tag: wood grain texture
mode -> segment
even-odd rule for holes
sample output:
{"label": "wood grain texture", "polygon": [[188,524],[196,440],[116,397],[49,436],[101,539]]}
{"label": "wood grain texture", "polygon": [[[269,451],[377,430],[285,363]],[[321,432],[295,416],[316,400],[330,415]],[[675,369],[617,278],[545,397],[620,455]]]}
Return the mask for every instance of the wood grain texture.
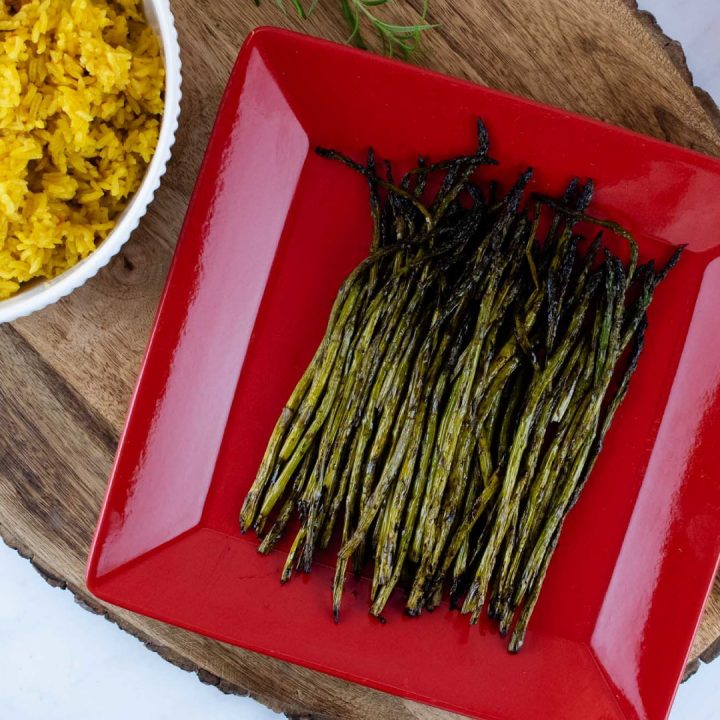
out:
{"label": "wood grain texture", "polygon": [[[220,96],[239,46],[250,29],[259,24],[278,24],[340,41],[347,34],[336,2],[325,0],[306,24],[282,14],[271,0],[258,9],[250,0],[215,0],[211,3],[173,0],[184,63],[183,111],[174,155],[157,196],[136,234],[111,264],[80,289],[51,308],[0,329],[0,535],[29,559],[51,583],[70,589],[82,605],[103,614],[173,662],[226,692],[248,693],[271,707],[298,717],[415,720],[447,720],[452,715],[225,645],[103,604],[90,597],[83,583],[85,561],[117,440],[171,256]],[[681,53],[647,16],[637,13],[633,0],[433,0],[431,20],[442,26],[427,37],[419,64],[586,114],[711,154],[720,155],[720,113],[701,93],[695,93]],[[692,658],[711,659],[720,649],[720,585],[716,585],[693,647]],[[394,9],[394,19],[410,20],[421,1],[413,0]]]}

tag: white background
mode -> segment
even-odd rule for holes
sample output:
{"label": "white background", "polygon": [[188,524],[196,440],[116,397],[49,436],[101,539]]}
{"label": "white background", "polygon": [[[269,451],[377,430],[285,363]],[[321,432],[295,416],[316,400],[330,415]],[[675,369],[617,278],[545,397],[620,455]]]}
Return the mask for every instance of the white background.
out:
{"label": "white background", "polygon": [[[101,717],[105,720],[146,720],[194,720],[198,718],[217,720],[262,720],[281,717],[251,699],[224,695],[213,687],[202,685],[195,677],[167,663],[117,627],[77,606],[68,592],[49,587],[27,562],[0,542],[0,720],[83,720]],[[640,6],[654,12],[664,32],[682,42],[696,83],[710,92],[720,105],[720,0],[641,0]],[[720,720],[720,660],[702,669],[680,688],[670,720]]]}

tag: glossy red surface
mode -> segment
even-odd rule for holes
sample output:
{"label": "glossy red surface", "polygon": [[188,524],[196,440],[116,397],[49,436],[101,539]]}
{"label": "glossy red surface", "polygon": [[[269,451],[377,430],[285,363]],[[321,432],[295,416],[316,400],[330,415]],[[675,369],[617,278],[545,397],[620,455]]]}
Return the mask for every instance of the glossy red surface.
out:
{"label": "glossy red surface", "polygon": [[[568,720],[663,719],[668,711],[720,556],[720,342],[720,204],[720,162],[578,116],[326,42],[264,28],[249,36],[233,70],[192,198],[121,441],[90,558],[87,579],[90,590],[104,600],[219,639],[378,688],[488,720]],[[594,211],[617,218],[638,235],[642,257],[666,258],[677,243],[690,245],[681,263],[655,295],[644,355],[586,490],[566,524],[522,653],[511,657],[489,621],[475,627],[445,607],[415,620],[401,614],[401,598],[394,598],[384,626],[367,616],[367,581],[351,581],[339,626],[330,615],[330,568],[323,563],[281,588],[278,579],[285,552],[260,557],[254,536],[240,536],[236,517],[279,411],[322,336],[332,300],[344,276],[367,251],[369,227],[365,182],[340,166],[315,156],[316,143],[359,154],[371,143],[380,154],[407,166],[418,151],[436,158],[472,149],[474,118],[485,119],[500,166],[486,172],[507,184],[527,165],[537,168],[533,188],[558,193],[572,175],[592,176],[598,185]]]}

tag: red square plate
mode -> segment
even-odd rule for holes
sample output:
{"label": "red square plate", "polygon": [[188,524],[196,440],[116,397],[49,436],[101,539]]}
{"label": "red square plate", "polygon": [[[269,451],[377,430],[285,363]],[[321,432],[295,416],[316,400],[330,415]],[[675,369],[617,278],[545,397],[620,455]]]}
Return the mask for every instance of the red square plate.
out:
{"label": "red square plate", "polygon": [[[101,599],[210,636],[387,691],[488,720],[664,718],[668,712],[720,555],[720,167],[718,161],[562,111],[327,42],[265,28],[248,37],[232,73],[196,185],[122,437],[89,562],[87,585]],[[359,154],[371,143],[381,156],[410,164],[418,151],[435,158],[473,150],[475,117],[484,117],[500,167],[487,171],[507,185],[527,164],[537,168],[533,188],[558,194],[573,174],[597,180],[595,212],[617,218],[638,235],[642,256],[665,260],[674,244],[688,243],[686,255],[655,295],[644,355],[589,484],[566,524],[523,650],[513,657],[487,619],[474,627],[447,606],[414,620],[402,615],[397,597],[383,626],[367,614],[368,581],[351,582],[339,626],[332,623],[330,605],[331,568],[323,563],[281,588],[278,579],[285,552],[260,557],[255,536],[240,536],[237,515],[280,410],[322,336],[332,301],[344,276],[366,254],[370,229],[365,182],[344,168],[314,155],[316,143]]]}

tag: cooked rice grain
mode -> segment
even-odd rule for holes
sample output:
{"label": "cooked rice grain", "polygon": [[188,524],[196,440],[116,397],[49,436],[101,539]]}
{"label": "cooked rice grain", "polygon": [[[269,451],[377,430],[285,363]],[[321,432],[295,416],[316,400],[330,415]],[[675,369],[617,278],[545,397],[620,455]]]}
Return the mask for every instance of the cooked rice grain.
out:
{"label": "cooked rice grain", "polygon": [[146,23],[138,0],[0,0],[0,299],[11,296],[28,280],[54,277],[92,252],[109,231],[140,183],[157,143],[163,106],[164,70],[158,40]]}

